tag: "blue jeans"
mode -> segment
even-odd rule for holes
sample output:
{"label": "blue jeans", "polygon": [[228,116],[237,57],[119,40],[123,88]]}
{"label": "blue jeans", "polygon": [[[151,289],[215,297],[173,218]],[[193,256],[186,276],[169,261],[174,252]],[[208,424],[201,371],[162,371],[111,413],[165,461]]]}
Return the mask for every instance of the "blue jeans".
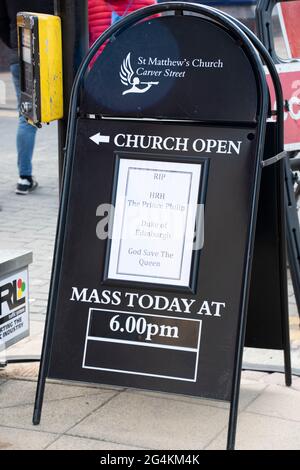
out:
{"label": "blue jeans", "polygon": [[[18,164],[19,176],[32,176],[32,159],[34,147],[37,128],[27,123],[26,119],[21,115],[19,115],[19,122],[17,132],[17,146]],[[20,106],[20,84],[19,80],[20,72],[19,64],[17,63],[10,66],[11,71],[16,92],[18,102],[18,106]]]}

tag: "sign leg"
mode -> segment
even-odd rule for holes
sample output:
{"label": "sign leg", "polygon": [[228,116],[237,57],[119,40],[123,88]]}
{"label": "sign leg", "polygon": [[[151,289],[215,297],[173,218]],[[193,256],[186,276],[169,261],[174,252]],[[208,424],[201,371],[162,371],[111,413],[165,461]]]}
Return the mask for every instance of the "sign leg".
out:
{"label": "sign leg", "polygon": [[[237,360],[234,373],[233,380],[233,390],[230,405],[229,419],[228,426],[227,441],[227,445],[226,450],[234,450],[235,448],[236,431],[237,427],[238,409],[240,388],[241,372],[241,367],[239,367],[239,360]],[[240,357],[240,362],[242,359],[242,352],[240,351],[237,353]]]}
{"label": "sign leg", "polygon": [[291,164],[289,159],[285,159],[285,186],[286,208],[287,236],[287,241],[288,257],[290,270],[296,302],[297,303],[298,313],[300,316],[300,243],[300,234],[299,221],[297,211],[297,206],[293,186]]}
{"label": "sign leg", "polygon": [[34,409],[33,418],[33,425],[38,425],[40,422],[42,410],[45,387],[49,364],[50,349],[49,347],[52,336],[53,326],[53,322],[52,318],[54,315],[52,314],[53,310],[52,306],[53,304],[53,293],[53,287],[54,283],[57,279],[56,272],[56,262],[54,262],[53,277],[53,284],[51,281],[50,289],[49,304],[47,313],[45,329],[43,345],[38,379],[36,392]]}
{"label": "sign leg", "polygon": [[33,417],[33,425],[39,425],[41,417],[43,401],[45,387],[46,381],[46,374],[42,363],[40,370],[35,400],[34,410]]}
{"label": "sign leg", "polygon": [[284,360],[285,376],[285,380],[286,386],[291,386],[292,384],[292,372],[291,368],[290,347],[290,342],[289,333],[286,331],[288,326],[284,328],[284,337],[285,335],[284,342]]}
{"label": "sign leg", "polygon": [[33,425],[39,425],[41,417],[43,402],[45,387],[46,383],[47,373],[49,362],[49,351],[48,346],[50,335],[50,317],[47,312],[47,318],[45,328],[45,333],[40,366],[36,392],[34,409],[33,418]]}
{"label": "sign leg", "polygon": [[[282,164],[281,162],[282,167],[279,173],[285,175],[285,198],[280,198],[285,201],[285,207],[286,219],[282,216],[282,220],[286,220],[286,228],[287,234],[283,233],[281,239],[283,245],[281,251],[281,275],[282,309],[282,338],[284,353],[285,383],[287,387],[292,385],[292,375],[290,349],[289,318],[287,297],[287,277],[286,268],[287,264],[286,255],[285,239],[287,239],[288,256],[293,284],[298,310],[299,310],[300,292],[298,288],[300,285],[300,271],[299,258],[300,242],[299,225],[294,194],[291,179],[290,161],[286,158]],[[279,228],[285,231],[285,226]],[[282,212],[285,210],[281,208]]]}
{"label": "sign leg", "polygon": [[[52,306],[53,297],[52,292],[53,287],[51,282],[50,288],[49,307],[47,314],[44,337],[41,359],[40,367],[37,385],[33,417],[33,424],[37,426],[40,422],[46,381],[49,365],[50,348],[49,348],[51,337],[52,339],[53,322],[52,320],[53,314],[50,313],[53,311]],[[57,278],[56,273],[56,269],[54,267],[54,274],[53,274],[55,281]]]}

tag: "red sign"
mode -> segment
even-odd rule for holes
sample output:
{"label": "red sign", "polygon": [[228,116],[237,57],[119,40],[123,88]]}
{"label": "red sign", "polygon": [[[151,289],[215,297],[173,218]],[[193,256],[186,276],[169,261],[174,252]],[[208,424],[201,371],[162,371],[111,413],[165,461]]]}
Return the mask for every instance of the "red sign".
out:
{"label": "red sign", "polygon": [[[279,73],[283,91],[284,100],[286,105],[285,107],[284,120],[285,121],[284,136],[285,150],[300,150],[300,62],[298,63],[280,64],[276,64],[276,68]],[[273,110],[276,109],[276,103],[274,89],[269,75],[267,72],[267,79],[270,91],[271,101],[271,106]],[[275,120],[275,118],[271,118],[271,120]]]}
{"label": "red sign", "polygon": [[300,1],[292,1],[290,2],[281,3],[278,7],[281,7],[281,13],[279,9],[279,14],[281,22],[282,31],[285,38],[289,45],[290,53],[291,57],[296,58],[300,58],[300,47],[299,32],[300,10]]}

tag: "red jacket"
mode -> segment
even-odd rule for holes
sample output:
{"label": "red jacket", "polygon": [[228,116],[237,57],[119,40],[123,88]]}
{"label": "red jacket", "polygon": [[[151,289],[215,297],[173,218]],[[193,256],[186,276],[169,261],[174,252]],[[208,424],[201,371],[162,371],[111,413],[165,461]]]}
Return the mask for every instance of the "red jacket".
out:
{"label": "red jacket", "polygon": [[143,7],[158,3],[155,0],[88,0],[89,18],[89,23],[90,45],[92,45],[95,41],[112,23],[112,18],[115,14],[121,17],[125,16],[129,13]]}

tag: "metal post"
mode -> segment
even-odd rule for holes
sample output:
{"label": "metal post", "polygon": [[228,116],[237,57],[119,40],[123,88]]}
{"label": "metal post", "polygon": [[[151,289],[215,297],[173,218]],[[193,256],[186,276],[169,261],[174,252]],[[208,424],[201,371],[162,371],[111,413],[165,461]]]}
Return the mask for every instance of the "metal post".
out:
{"label": "metal post", "polygon": [[[87,0],[54,0],[55,14],[61,17],[62,22],[63,62],[64,100],[64,117],[58,124],[59,177],[59,186],[61,191],[64,163],[64,152],[66,137],[68,118],[68,114],[72,88],[76,73],[88,49],[88,15]],[[46,320],[45,331],[38,382],[35,401],[33,420],[33,424],[37,426],[40,422],[44,393],[49,363],[49,353],[47,356],[47,351],[49,351],[54,319],[53,313],[56,300],[56,296],[50,294],[57,291],[52,287],[54,275],[58,269],[58,257],[55,257],[51,276],[50,293]],[[59,238],[59,230],[57,236]]]}
{"label": "metal post", "polygon": [[76,73],[89,47],[88,34],[88,0],[54,0],[54,6],[55,14],[61,17],[62,23],[63,62],[63,75],[64,97],[64,118],[58,122],[58,141],[59,163],[59,186],[61,190],[64,162],[64,150],[65,146],[68,116],[71,92],[73,85]]}

